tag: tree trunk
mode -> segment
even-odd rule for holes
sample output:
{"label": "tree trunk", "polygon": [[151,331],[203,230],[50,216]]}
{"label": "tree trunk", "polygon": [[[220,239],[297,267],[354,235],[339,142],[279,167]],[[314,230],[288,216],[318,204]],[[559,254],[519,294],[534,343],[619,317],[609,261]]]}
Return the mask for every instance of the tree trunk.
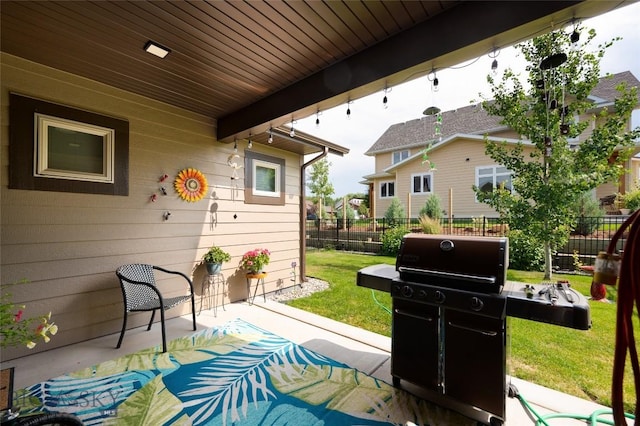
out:
{"label": "tree trunk", "polygon": [[544,256],[545,260],[544,271],[544,280],[551,280],[552,276],[552,253],[550,244],[548,241],[544,243]]}

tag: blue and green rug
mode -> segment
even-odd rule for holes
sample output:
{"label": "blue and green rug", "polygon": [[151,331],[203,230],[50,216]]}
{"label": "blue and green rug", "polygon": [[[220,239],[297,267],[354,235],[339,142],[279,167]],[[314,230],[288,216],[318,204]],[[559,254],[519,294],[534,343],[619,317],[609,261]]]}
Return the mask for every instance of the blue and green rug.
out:
{"label": "blue and green rug", "polygon": [[420,425],[473,425],[472,420],[417,398],[388,384],[243,321],[236,319],[216,328],[209,329],[169,342],[167,353],[161,353],[159,347],[147,349],[70,374],[36,384],[18,392],[14,404],[26,411],[59,411],[77,414],[86,425],[106,424],[139,426],[180,425],[320,425],[335,426],[405,424],[408,420]]}

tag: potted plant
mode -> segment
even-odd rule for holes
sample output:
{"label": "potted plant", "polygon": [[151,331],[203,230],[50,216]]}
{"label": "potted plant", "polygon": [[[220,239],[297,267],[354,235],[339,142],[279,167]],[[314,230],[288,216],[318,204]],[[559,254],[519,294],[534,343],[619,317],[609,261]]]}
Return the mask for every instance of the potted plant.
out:
{"label": "potted plant", "polygon": [[242,258],[240,262],[240,267],[249,273],[252,274],[263,272],[263,268],[269,263],[270,259],[270,253],[268,249],[256,248],[245,253]]}
{"label": "potted plant", "polygon": [[229,261],[231,258],[230,254],[225,251],[217,246],[213,246],[203,255],[203,261],[205,262],[208,274],[213,275],[220,273],[221,267],[223,262]]}

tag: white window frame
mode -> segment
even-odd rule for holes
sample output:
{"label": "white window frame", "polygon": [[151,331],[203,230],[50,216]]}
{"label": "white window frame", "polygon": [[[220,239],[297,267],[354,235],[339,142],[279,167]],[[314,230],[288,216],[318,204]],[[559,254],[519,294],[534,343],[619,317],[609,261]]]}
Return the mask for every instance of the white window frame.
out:
{"label": "white window frame", "polygon": [[[281,166],[278,164],[269,162],[264,160],[254,159],[252,162],[252,169],[253,177],[252,188],[253,194],[257,196],[274,197],[280,197],[282,191],[280,178],[281,172]],[[275,191],[267,191],[257,188],[258,178],[257,180],[259,166],[260,167],[274,170],[274,178],[275,180],[274,185]]]}
{"label": "white window frame", "polygon": [[[433,172],[428,172],[426,173],[416,173],[411,175],[411,179],[410,183],[411,187],[411,193],[419,195],[420,194],[431,194],[434,192],[434,188]],[[430,187],[428,191],[424,191],[422,187],[424,182],[424,176],[429,178]],[[414,183],[416,177],[420,177],[420,190],[416,190]]]}
{"label": "white window frame", "polygon": [[[391,165],[396,164],[406,159],[410,156],[410,151],[408,150],[398,150],[400,151],[396,151],[392,152],[391,157]],[[396,160],[396,155],[398,156],[398,160]]]}
{"label": "white window frame", "polygon": [[[107,183],[114,183],[115,155],[115,130],[110,128],[75,121],[38,113],[34,113],[35,136],[34,165],[34,176],[39,177]],[[50,146],[53,142],[49,140],[49,129],[59,129],[70,133],[70,144],[80,145],[72,140],[74,132],[102,138],[102,173],[94,173],[80,170],[62,169],[53,168],[50,164]],[[77,161],[83,161],[80,156]]]}
{"label": "white window frame", "polygon": [[[484,174],[480,175],[480,170],[487,169],[491,169],[492,183],[493,191],[498,187],[497,180],[497,176],[509,176],[511,181],[513,176],[513,172],[509,170],[505,167],[500,165],[488,165],[486,166],[477,166],[475,169],[475,185],[477,188],[481,188],[479,181],[481,177],[488,177],[490,174]],[[513,185],[511,182],[511,187],[510,189],[513,193]],[[498,169],[504,169],[504,171],[498,172]],[[478,202],[477,197],[476,198],[476,202]]]}
{"label": "white window frame", "polygon": [[[382,181],[384,182],[380,182],[379,187],[380,192],[379,193],[379,198],[383,199],[390,198],[394,198],[395,196],[395,181]],[[393,194],[389,196],[389,184],[393,184]],[[386,186],[387,190],[385,191],[387,195],[383,195],[383,189],[382,191],[383,186]]]}

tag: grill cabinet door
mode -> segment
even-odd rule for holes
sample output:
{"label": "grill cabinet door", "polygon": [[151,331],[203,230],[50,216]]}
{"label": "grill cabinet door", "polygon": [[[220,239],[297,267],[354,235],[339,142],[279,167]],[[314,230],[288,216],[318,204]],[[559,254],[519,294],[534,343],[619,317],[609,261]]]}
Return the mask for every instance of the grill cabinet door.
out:
{"label": "grill cabinet door", "polygon": [[505,415],[506,381],[506,323],[504,319],[491,318],[458,311],[446,310],[444,315],[445,325],[445,394],[462,402],[467,403],[491,413],[495,414],[504,419]]}
{"label": "grill cabinet door", "polygon": [[391,374],[394,378],[406,380],[427,389],[438,390],[440,385],[438,356],[439,352],[439,334],[438,307],[393,298]]}

